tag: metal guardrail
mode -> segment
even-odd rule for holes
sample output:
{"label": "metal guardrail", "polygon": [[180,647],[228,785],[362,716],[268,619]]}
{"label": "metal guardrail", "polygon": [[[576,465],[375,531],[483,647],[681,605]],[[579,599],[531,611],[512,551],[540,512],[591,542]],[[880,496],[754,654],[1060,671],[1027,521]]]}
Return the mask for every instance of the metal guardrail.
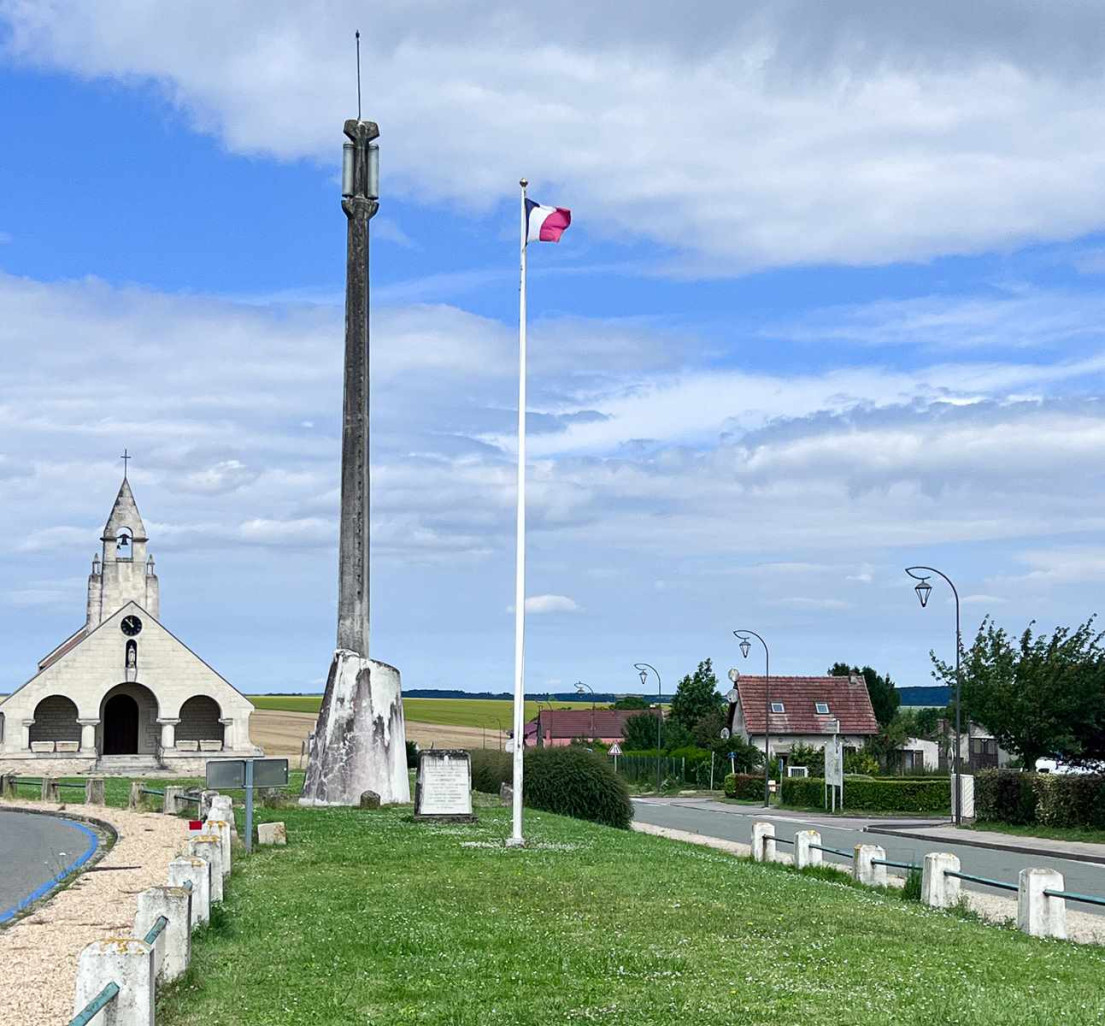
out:
{"label": "metal guardrail", "polygon": [[120,991],[119,985],[114,982],[110,982],[75,1016],[69,1021],[69,1026],[86,1026],[112,1001],[117,997]]}
{"label": "metal guardrail", "polygon": [[812,849],[831,853],[849,859],[853,858],[854,852],[842,850],[820,845],[811,844],[809,847]]}
{"label": "metal guardrail", "polygon": [[158,937],[168,925],[168,918],[160,915],[143,938],[146,944],[153,945],[156,941]]}
{"label": "metal guardrail", "polygon": [[164,791],[160,790],[143,787],[138,788],[139,793],[159,796],[164,797]]}
{"label": "metal guardrail", "polygon": [[766,840],[770,839],[776,842],[776,843],[793,845],[796,843],[794,841],[779,837],[769,837],[764,839]]}
{"label": "metal guardrail", "polygon": [[1105,906],[1105,897],[1081,894],[1076,892],[1046,890],[1042,893],[1049,897],[1053,897],[1092,904],[1100,906]]}
{"label": "metal guardrail", "polygon": [[1015,892],[1019,892],[1019,885],[967,873],[957,871],[945,870],[944,875],[982,884],[996,888]]}
{"label": "metal guardrail", "polygon": [[914,863],[907,863],[883,859],[871,859],[872,864],[904,869],[911,870],[919,870],[923,868],[922,866]]}

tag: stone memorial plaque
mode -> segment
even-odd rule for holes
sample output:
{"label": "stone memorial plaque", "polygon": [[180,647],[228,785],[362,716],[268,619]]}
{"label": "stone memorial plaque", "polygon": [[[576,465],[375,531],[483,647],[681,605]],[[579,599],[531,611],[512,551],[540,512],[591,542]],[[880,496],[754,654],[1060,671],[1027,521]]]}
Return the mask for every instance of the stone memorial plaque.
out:
{"label": "stone memorial plaque", "polygon": [[431,749],[420,752],[415,795],[415,819],[454,822],[473,822],[476,818],[472,813],[470,757],[466,750]]}

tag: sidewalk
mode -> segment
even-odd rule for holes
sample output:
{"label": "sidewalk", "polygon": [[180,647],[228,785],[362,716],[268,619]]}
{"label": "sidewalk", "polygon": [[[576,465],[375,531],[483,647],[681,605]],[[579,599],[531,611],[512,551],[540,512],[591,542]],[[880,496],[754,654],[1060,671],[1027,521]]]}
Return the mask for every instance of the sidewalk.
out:
{"label": "sidewalk", "polygon": [[970,846],[1028,854],[1036,854],[1057,858],[1101,864],[1105,865],[1105,844],[1023,836],[976,829],[962,829],[949,825],[923,827],[918,824],[904,824],[897,827],[891,824],[869,823],[864,829],[865,833],[880,834],[924,840],[941,840]]}

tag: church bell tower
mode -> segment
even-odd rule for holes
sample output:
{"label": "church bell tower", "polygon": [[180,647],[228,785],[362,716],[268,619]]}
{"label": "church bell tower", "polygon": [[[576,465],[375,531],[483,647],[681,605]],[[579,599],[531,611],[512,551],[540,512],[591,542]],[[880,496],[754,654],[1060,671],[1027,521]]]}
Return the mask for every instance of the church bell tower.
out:
{"label": "church bell tower", "polygon": [[148,537],[134,498],[126,472],[101,538],[103,555],[94,557],[88,584],[87,629],[92,630],[129,601],[133,601],[155,618],[159,619],[159,586],[152,557],[147,554]]}

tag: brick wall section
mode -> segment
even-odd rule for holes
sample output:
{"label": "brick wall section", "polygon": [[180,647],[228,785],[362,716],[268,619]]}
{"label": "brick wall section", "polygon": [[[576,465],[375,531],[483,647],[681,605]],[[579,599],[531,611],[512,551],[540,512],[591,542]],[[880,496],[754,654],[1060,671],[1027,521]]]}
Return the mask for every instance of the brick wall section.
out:
{"label": "brick wall section", "polygon": [[71,700],[63,696],[53,695],[39,702],[34,712],[35,724],[31,727],[30,736],[31,741],[81,741],[81,728],[77,721],[77,707]]}

